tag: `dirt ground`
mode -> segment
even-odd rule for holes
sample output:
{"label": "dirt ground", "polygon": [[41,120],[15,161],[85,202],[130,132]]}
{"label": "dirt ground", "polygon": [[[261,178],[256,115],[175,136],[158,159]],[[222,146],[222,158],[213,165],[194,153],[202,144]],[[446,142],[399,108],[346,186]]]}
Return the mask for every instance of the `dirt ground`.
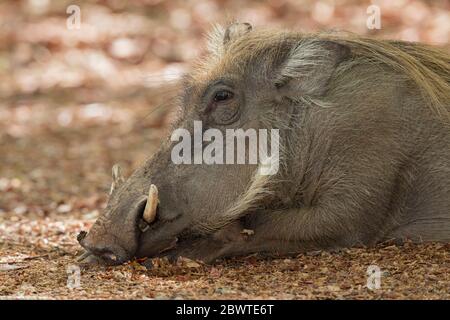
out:
{"label": "dirt ground", "polygon": [[[330,1],[270,1],[263,6],[260,1],[247,1],[243,9],[241,1],[134,1],[128,5],[120,1],[81,1],[83,30],[79,31],[67,30],[65,10],[69,2],[56,1],[49,7],[38,6],[39,1],[2,1],[0,7],[0,299],[148,299],[202,298],[207,299],[364,299],[450,299],[450,244],[406,244],[402,246],[386,244],[370,249],[358,248],[335,252],[315,252],[287,258],[265,258],[256,255],[224,261],[208,266],[187,260],[172,264],[156,259],[150,270],[143,266],[143,261],[134,261],[118,267],[78,266],[74,257],[80,249],[75,238],[79,231],[88,229],[104,208],[110,184],[110,173],[113,163],[120,163],[126,176],[156,150],[174,116],[176,81],[181,73],[188,69],[190,60],[201,52],[203,33],[212,22],[219,20],[222,4],[230,13],[239,12],[239,18],[261,25],[272,25],[313,30],[334,27],[371,35],[364,25],[367,4],[352,0],[341,1],[341,6],[330,7]],[[384,28],[373,36],[380,36],[447,44],[450,31],[450,3],[446,1],[405,1],[383,1]],[[372,290],[366,287],[374,266],[380,270],[380,288]]]}

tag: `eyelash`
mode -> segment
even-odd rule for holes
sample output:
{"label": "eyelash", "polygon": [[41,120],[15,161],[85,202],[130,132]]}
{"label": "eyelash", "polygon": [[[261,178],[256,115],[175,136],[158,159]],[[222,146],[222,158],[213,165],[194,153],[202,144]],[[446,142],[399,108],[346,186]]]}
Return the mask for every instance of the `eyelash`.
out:
{"label": "eyelash", "polygon": [[[213,101],[217,103],[220,102],[226,101],[233,98],[233,93],[227,90],[219,90],[221,91],[217,91],[214,96]],[[220,94],[224,94],[226,96],[219,97]]]}

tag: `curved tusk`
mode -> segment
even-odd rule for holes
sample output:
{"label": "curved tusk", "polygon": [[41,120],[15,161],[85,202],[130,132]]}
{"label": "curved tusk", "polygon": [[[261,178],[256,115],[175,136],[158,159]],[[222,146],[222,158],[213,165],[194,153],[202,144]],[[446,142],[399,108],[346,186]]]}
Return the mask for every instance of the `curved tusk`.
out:
{"label": "curved tusk", "polygon": [[112,166],[112,177],[113,181],[111,185],[110,193],[111,195],[115,188],[125,181],[124,176],[123,178],[122,171],[120,165],[116,164]]}
{"label": "curved tusk", "polygon": [[92,265],[97,265],[101,264],[101,260],[93,254],[86,257],[86,258],[80,261],[77,261],[81,264]]}
{"label": "curved tusk", "polygon": [[158,199],[158,191],[157,187],[153,184],[152,183],[149,189],[149,192],[146,205],[144,211],[143,215],[143,219],[146,223],[150,224],[151,223],[155,220],[156,216],[156,212],[159,200]]}
{"label": "curved tusk", "polygon": [[81,254],[81,255],[76,258],[76,261],[79,262],[83,261],[85,259],[90,256],[91,256],[91,253],[87,251],[85,251],[85,252]]}

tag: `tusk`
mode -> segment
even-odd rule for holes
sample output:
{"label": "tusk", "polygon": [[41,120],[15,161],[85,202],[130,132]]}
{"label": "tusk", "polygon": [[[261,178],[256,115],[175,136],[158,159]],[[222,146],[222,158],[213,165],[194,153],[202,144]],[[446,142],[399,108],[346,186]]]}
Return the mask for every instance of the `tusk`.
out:
{"label": "tusk", "polygon": [[112,175],[113,181],[111,185],[110,193],[111,195],[115,188],[125,181],[124,177],[123,177],[121,168],[118,164],[114,164],[112,168]]}
{"label": "tusk", "polygon": [[91,255],[91,253],[87,251],[85,251],[85,252],[76,258],[76,261],[80,262],[85,259]]}
{"label": "tusk", "polygon": [[101,264],[101,260],[93,254],[88,256],[87,257],[80,261],[77,261],[81,264],[90,265],[97,265]]}
{"label": "tusk", "polygon": [[143,219],[146,223],[150,224],[151,223],[155,220],[156,216],[156,212],[159,200],[158,197],[158,191],[157,187],[153,184],[152,183],[149,189],[149,192],[146,205],[144,211],[143,215]]}

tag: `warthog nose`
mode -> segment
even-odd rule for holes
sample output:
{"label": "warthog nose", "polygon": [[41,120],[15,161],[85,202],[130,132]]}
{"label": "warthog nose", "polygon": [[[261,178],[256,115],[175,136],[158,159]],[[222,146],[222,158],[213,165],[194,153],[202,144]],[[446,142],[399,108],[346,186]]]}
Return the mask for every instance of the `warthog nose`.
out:
{"label": "warthog nose", "polygon": [[89,253],[93,254],[96,256],[108,261],[116,261],[117,259],[117,255],[115,255],[113,251],[108,248],[107,248],[102,244],[98,244],[94,243],[91,238],[86,235],[88,235],[86,231],[82,231],[78,234],[77,239],[81,246],[86,249]]}
{"label": "warthog nose", "polygon": [[86,252],[85,257],[92,256],[101,260],[105,263],[109,264],[113,264],[120,263],[120,253],[119,255],[114,252],[114,250],[100,246],[95,245],[86,241],[84,239],[80,241],[80,243],[86,250]]}

